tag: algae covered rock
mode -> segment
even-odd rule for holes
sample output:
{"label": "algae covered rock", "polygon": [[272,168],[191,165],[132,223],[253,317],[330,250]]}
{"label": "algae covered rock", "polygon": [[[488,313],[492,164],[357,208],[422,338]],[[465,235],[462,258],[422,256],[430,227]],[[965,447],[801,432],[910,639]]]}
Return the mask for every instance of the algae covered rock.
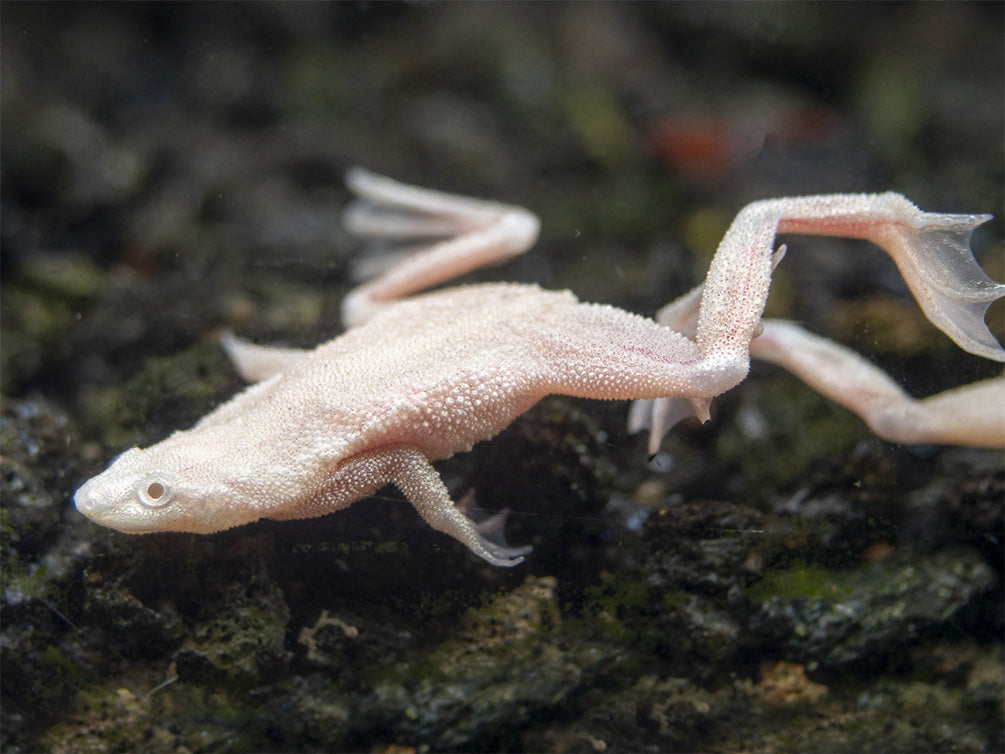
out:
{"label": "algae covered rock", "polygon": [[359,712],[371,728],[395,730],[398,743],[421,742],[437,750],[496,750],[517,747],[521,730],[539,719],[553,717],[568,706],[568,699],[594,678],[609,655],[600,645],[587,646],[569,641],[563,633],[555,593],[556,579],[528,577],[523,585],[482,608],[468,612],[451,638],[420,659],[422,664],[410,663],[393,669],[375,683],[371,697],[364,698]]}
{"label": "algae covered rock", "polygon": [[808,564],[774,572],[751,590],[750,597],[756,604],[749,631],[787,657],[805,661],[812,660],[833,671],[875,671],[898,660],[898,656],[922,637],[937,635],[970,618],[977,600],[996,587],[997,577],[986,561],[971,549],[944,550],[922,558],[893,557],[852,570],[827,570]]}

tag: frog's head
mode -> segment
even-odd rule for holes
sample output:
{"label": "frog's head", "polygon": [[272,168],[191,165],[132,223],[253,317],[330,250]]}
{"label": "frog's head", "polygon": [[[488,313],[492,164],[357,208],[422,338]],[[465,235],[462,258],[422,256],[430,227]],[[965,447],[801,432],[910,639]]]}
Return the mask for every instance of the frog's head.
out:
{"label": "frog's head", "polygon": [[133,448],[119,455],[105,471],[89,480],[75,492],[74,501],[77,509],[96,523],[129,533],[145,533],[167,531],[210,533],[249,522],[259,518],[253,507],[243,504],[244,496],[230,485],[208,479],[206,458],[191,458],[177,446],[165,448],[166,442],[147,449]]}

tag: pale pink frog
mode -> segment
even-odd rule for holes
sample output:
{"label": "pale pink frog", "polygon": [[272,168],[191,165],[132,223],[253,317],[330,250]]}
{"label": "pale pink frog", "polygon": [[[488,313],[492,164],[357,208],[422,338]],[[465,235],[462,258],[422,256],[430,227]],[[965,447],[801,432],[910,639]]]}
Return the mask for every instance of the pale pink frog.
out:
{"label": "pale pink frog", "polygon": [[929,319],[966,351],[1003,362],[1005,352],[983,323],[987,306],[1005,294],[1005,287],[985,276],[969,249],[970,233],[989,216],[924,213],[897,193],[792,197],[751,203],[739,213],[720,245],[703,286],[678,299],[651,320],[611,306],[578,302],[573,293],[507,283],[462,286],[412,295],[479,266],[524,252],[537,240],[538,218],[521,208],[415,188],[358,169],[348,175],[349,186],[361,199],[346,212],[346,227],[362,237],[419,242],[418,251],[346,296],[343,312],[350,330],[313,350],[265,348],[228,336],[223,344],[242,376],[256,383],[194,425],[146,449],[131,448],[75,493],[76,508],[99,524],[134,533],[169,531],[210,533],[258,520],[311,518],[339,510],[389,484],[397,487],[431,526],[458,539],[491,564],[509,566],[519,563],[530,548],[502,545],[502,514],[476,525],[455,504],[432,464],[493,436],[544,396],[555,393],[598,399],[638,399],[629,418],[632,429],[649,428],[653,452],[672,424],[688,412],[707,419],[710,400],[744,380],[752,356],[776,362],[862,417],[877,434],[894,442],[1002,446],[1005,442],[1005,379],[992,379],[917,401],[907,396],[892,379],[849,350],[786,322],[761,321],[773,268],[785,250],[772,248],[777,232],[867,238],[891,255]]}

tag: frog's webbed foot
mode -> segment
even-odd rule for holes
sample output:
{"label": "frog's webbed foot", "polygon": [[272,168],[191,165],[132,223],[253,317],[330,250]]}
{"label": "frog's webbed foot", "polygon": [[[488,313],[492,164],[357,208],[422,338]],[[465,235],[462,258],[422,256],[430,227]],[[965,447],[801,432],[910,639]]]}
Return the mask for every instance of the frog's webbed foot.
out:
{"label": "frog's webbed foot", "polygon": [[346,175],[347,185],[359,198],[346,209],[342,223],[352,233],[371,240],[411,244],[411,248],[377,277],[351,291],[343,301],[343,320],[351,327],[364,321],[380,309],[407,295],[423,290],[487,264],[497,263],[528,250],[538,238],[539,222],[536,216],[520,207],[457,196],[407,185],[360,168],[353,168]]}
{"label": "frog's webbed foot", "polygon": [[990,219],[991,215],[941,214],[922,211],[897,194],[884,194],[881,198],[906,205],[902,210],[903,222],[891,225],[883,233],[890,245],[884,244],[929,319],[966,351],[997,361],[1005,361],[1005,351],[990,332],[985,322],[986,311],[992,303],[1005,295],[1005,286],[991,279],[977,263],[968,244],[975,228]]}

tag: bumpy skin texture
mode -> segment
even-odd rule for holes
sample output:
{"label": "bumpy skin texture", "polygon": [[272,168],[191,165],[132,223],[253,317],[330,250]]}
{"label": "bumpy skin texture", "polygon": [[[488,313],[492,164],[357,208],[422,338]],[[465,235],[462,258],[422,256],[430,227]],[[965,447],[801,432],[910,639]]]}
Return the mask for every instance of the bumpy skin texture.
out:
{"label": "bumpy skin texture", "polygon": [[223,343],[242,376],[257,383],[198,422],[148,449],[131,448],[75,493],[76,508],[97,522],[127,532],[184,531],[207,533],[262,519],[313,518],[342,508],[390,483],[398,487],[430,525],[458,539],[491,564],[515,565],[529,549],[500,545],[501,517],[476,526],[457,507],[431,464],[493,436],[534,403],[550,393],[602,399],[643,399],[633,409],[632,426],[650,428],[654,447],[685,407],[704,415],[709,400],[739,383],[747,373],[751,353],[780,363],[869,420],[878,433],[911,441],[999,445],[1005,437],[1005,415],[988,415],[988,395],[1005,397],[1003,381],[957,390],[952,400],[944,400],[905,411],[890,379],[847,350],[785,324],[760,322],[773,267],[783,256],[772,248],[777,231],[868,238],[893,256],[930,319],[967,350],[1002,361],[1005,353],[983,325],[984,311],[1005,289],[984,275],[968,250],[969,233],[985,216],[926,214],[897,194],[799,197],[757,202],[742,210],[721,244],[704,285],[666,308],[656,322],[610,306],[580,303],[571,293],[515,284],[465,286],[399,299],[478,266],[526,251],[537,238],[538,220],[525,210],[406,186],[364,171],[352,171],[348,183],[364,199],[348,210],[345,224],[359,235],[387,238],[440,238],[347,296],[343,314],[355,327],[312,351],[262,348],[228,336]]}

